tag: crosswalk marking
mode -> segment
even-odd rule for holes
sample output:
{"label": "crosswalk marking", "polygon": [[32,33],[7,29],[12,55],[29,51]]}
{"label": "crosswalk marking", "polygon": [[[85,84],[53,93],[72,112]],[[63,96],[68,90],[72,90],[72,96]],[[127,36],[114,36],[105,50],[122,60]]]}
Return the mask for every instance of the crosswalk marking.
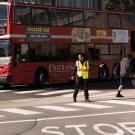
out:
{"label": "crosswalk marking", "polygon": [[[73,93],[71,94],[62,95],[62,97],[72,97],[73,95]],[[93,91],[89,91],[89,94],[93,94],[94,92],[94,94],[99,92],[101,91],[97,91],[95,90]],[[84,92],[80,92],[79,91],[78,96],[80,95],[84,95]]]}
{"label": "crosswalk marking", "polygon": [[45,109],[59,111],[66,112],[73,111],[77,111],[81,109],[70,108],[68,107],[63,107],[57,106],[47,105],[45,106],[36,106],[36,108]]}
{"label": "crosswalk marking", "polygon": [[107,103],[111,103],[115,104],[128,105],[135,106],[135,102],[128,101],[118,100],[108,100],[106,101],[100,101],[98,102]]}
{"label": "crosswalk marking", "polygon": [[75,91],[73,90],[70,89],[66,90],[54,91],[42,93],[36,94],[37,95],[41,95],[45,96],[55,94],[65,93]]}
{"label": "crosswalk marking", "polygon": [[[83,110],[83,108],[88,108],[99,109],[112,108],[116,106],[111,106],[113,104],[128,105],[135,106],[135,102],[131,101],[115,100],[108,100],[106,101],[99,101],[95,103],[84,103],[86,102],[82,103],[81,102],[73,103],[69,103],[63,104],[66,106],[49,105],[35,106],[31,106],[35,109],[34,110],[37,108],[38,110],[41,109],[40,111],[34,111],[25,109],[17,108],[12,108],[0,109],[0,111],[2,111],[15,114],[24,115],[31,115],[44,113],[44,110],[55,111],[66,112],[70,112]],[[112,104],[110,105],[103,105],[98,103],[105,103]],[[4,115],[0,115],[0,118],[5,117]]]}
{"label": "crosswalk marking", "polygon": [[18,108],[9,108],[5,109],[0,109],[0,111],[3,111],[13,113],[25,115],[28,115],[39,114],[43,112],[38,112],[34,111],[26,110]]}
{"label": "crosswalk marking", "polygon": [[14,90],[0,90],[0,93],[10,92]]}
{"label": "crosswalk marking", "polygon": [[101,97],[110,96],[115,96],[113,95],[117,93],[115,92],[109,92],[107,93],[95,95],[93,96],[97,97]]}
{"label": "crosswalk marking", "polygon": [[90,108],[101,109],[108,108],[112,108],[114,106],[102,105],[89,103],[69,103],[71,104],[66,104],[69,105],[75,106],[84,107]]}
{"label": "crosswalk marking", "polygon": [[12,93],[19,94],[24,94],[35,93],[42,92],[46,90],[32,90],[30,91],[22,91],[14,92]]}

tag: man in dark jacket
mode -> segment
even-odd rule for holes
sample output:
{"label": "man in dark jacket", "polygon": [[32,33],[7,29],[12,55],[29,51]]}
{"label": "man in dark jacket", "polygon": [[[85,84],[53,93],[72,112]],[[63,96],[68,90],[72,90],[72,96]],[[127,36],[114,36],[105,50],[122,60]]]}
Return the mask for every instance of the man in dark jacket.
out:
{"label": "man in dark jacket", "polygon": [[120,84],[118,88],[118,92],[116,96],[117,97],[123,97],[125,96],[121,95],[121,91],[123,88],[127,80],[131,80],[133,86],[135,87],[135,80],[132,76],[133,65],[132,62],[132,55],[130,54],[128,54],[127,57],[122,59],[120,63]]}

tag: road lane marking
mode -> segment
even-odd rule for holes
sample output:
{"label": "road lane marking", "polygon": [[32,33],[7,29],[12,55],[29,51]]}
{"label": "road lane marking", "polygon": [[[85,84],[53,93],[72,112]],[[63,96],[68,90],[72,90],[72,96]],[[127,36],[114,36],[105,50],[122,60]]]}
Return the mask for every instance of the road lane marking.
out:
{"label": "road lane marking", "polygon": [[93,114],[85,115],[73,115],[60,117],[56,117],[44,118],[35,119],[31,119],[27,120],[29,119],[22,120],[10,121],[6,121],[0,122],[0,124],[8,124],[17,123],[32,122],[37,121],[38,122],[43,121],[58,120],[67,119],[71,119],[75,118],[73,119],[80,118],[93,117],[104,116],[115,115],[128,114],[135,113],[135,110],[131,111],[121,111],[123,112],[119,111],[121,112],[116,112],[102,113]]}
{"label": "road lane marking", "polygon": [[36,94],[37,95],[47,96],[48,95],[52,95],[64,93],[68,92],[66,93],[71,92],[73,92],[75,90],[67,89],[69,90],[64,90],[54,91],[42,93]]}
{"label": "road lane marking", "polygon": [[45,91],[46,90],[32,90],[28,91],[22,91],[14,92],[12,93],[19,94],[28,94],[33,93],[37,93]]}
{"label": "road lane marking", "polygon": [[0,93],[10,92],[14,90],[0,90]]}
{"label": "road lane marking", "polygon": [[100,101],[98,102],[107,103],[111,103],[115,104],[128,105],[135,106],[135,102],[128,101],[118,100],[109,100],[107,101]]}
{"label": "road lane marking", "polygon": [[[73,95],[73,93],[71,94],[62,95],[62,97],[72,97]],[[95,91],[91,90],[93,91],[89,91],[89,94],[97,93],[101,91],[97,91],[93,90]],[[84,95],[84,92],[80,92],[79,91],[78,96],[83,95]]]}
{"label": "road lane marking", "polygon": [[36,108],[45,109],[59,111],[66,112],[73,111],[77,111],[81,109],[70,108],[68,107],[63,107],[57,106],[47,105],[45,106],[36,106]]}
{"label": "road lane marking", "polygon": [[94,97],[99,97],[110,96],[108,95],[112,96],[110,95],[115,96],[113,95],[117,93],[115,92],[110,92],[102,94],[94,95]]}
{"label": "road lane marking", "polygon": [[27,110],[16,108],[9,108],[7,109],[0,109],[0,111],[8,112],[13,113],[25,115],[28,115],[39,114],[43,112],[39,112]]}
{"label": "road lane marking", "polygon": [[92,108],[99,109],[112,108],[114,106],[102,105],[89,103],[71,103],[66,105],[69,105],[83,107]]}

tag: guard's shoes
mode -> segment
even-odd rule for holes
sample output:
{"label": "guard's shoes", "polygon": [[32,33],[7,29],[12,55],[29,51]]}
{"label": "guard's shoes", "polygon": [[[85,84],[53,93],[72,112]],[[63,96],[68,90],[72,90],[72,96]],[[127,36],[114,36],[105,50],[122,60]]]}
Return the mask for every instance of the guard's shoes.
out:
{"label": "guard's shoes", "polygon": [[117,94],[116,97],[125,97],[123,95],[119,94]]}
{"label": "guard's shoes", "polygon": [[85,102],[91,102],[91,100],[87,99],[85,99]]}

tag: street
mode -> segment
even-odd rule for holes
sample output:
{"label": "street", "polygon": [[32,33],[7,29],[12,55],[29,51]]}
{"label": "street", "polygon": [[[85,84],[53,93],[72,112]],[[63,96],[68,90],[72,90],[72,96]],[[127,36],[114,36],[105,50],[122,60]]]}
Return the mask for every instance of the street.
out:
{"label": "street", "polygon": [[[135,0],[0,0],[0,135],[135,135]],[[125,84],[129,81],[133,86]]]}
{"label": "street", "polygon": [[82,89],[77,97],[77,101],[75,104],[72,100],[73,84],[62,84],[48,85],[41,89],[36,89],[33,87],[22,86],[14,87],[8,90],[0,89],[0,134],[3,135],[135,135],[135,117],[134,119],[135,111],[135,89],[128,87],[125,88],[122,93],[126,97],[122,98],[116,98],[115,96],[117,92],[116,87],[117,82],[110,81],[108,82],[95,82],[91,83],[91,86],[89,91],[90,99],[93,101],[89,103],[84,102],[84,97]]}

